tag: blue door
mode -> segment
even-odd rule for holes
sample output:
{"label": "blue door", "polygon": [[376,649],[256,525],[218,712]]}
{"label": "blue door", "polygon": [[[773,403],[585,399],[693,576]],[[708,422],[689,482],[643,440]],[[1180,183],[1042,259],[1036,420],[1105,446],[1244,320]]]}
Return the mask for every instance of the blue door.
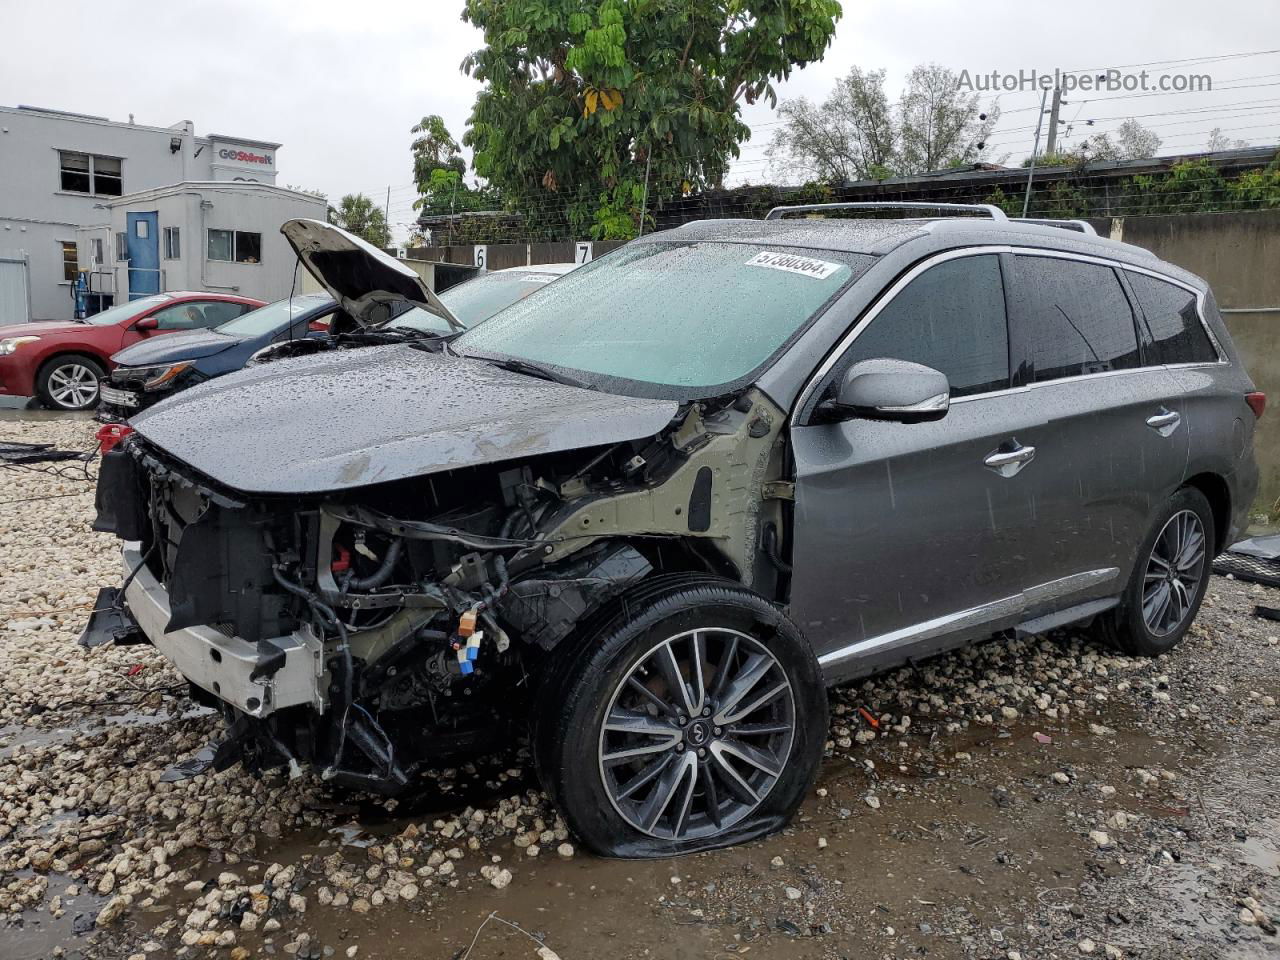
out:
{"label": "blue door", "polygon": [[127,230],[126,243],[129,260],[128,277],[128,291],[130,300],[161,292],[158,238],[158,212],[127,213]]}

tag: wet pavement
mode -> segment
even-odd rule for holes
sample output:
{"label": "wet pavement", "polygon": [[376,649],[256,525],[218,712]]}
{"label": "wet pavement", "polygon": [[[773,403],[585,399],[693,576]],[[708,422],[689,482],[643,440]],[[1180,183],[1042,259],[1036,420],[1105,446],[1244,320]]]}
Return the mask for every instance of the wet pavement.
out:
{"label": "wet pavement", "polygon": [[[235,770],[179,785],[160,782],[164,768],[204,746],[217,725],[170,686],[175,677],[143,647],[83,652],[72,645],[91,586],[114,574],[110,542],[86,531],[92,496],[65,479],[24,475],[14,489],[59,494],[34,510],[0,514],[0,547],[16,555],[15,570],[0,576],[0,960],[70,957],[311,957],[610,960],[1071,957],[1258,958],[1280,955],[1273,922],[1280,906],[1280,625],[1252,615],[1257,602],[1280,607],[1280,592],[1215,577],[1197,626],[1177,652],[1154,661],[1117,656],[1069,634],[1046,639],[999,640],[833,692],[831,738],[818,781],[793,824],[780,834],[743,847],[668,861],[619,861],[556,853],[563,838],[521,748],[428,777],[415,796],[392,802],[331,791],[311,779],[256,781]],[[124,892],[130,900],[115,918],[99,915]],[[46,438],[70,447],[75,426]]]}

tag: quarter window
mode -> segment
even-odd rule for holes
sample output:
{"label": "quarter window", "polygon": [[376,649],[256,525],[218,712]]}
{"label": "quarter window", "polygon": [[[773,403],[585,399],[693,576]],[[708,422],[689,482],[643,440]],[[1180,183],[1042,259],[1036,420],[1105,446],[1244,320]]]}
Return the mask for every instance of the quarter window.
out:
{"label": "quarter window", "polygon": [[838,369],[841,376],[853,362],[875,358],[889,358],[921,363],[947,375],[953,398],[1007,388],[1009,382],[1007,327],[1003,284],[998,258],[991,254],[951,259],[928,269],[902,289],[855,339]]}
{"label": "quarter window", "polygon": [[261,233],[210,229],[208,234],[207,259],[213,260],[255,264],[261,262]]}
{"label": "quarter window", "polygon": [[1196,294],[1176,285],[1142,274],[1130,272],[1128,276],[1141,308],[1152,339],[1149,362],[1159,364],[1213,362],[1218,359],[1217,353],[1204,328],[1199,315]]}
{"label": "quarter window", "polygon": [[121,159],[72,151],[59,151],[60,175],[60,186],[63,191],[109,196],[120,196],[122,192]]}
{"label": "quarter window", "polygon": [[1139,367],[1138,345],[1131,307],[1112,267],[1066,259],[1017,255],[1010,307],[1015,385]]}

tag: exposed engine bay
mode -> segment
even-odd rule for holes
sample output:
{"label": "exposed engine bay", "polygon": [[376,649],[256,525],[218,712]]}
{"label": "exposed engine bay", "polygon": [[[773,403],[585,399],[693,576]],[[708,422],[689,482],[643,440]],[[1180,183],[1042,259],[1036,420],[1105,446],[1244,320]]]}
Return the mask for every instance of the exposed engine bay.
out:
{"label": "exposed engine bay", "polygon": [[137,433],[105,457],[99,483],[97,527],[127,540],[124,600],[143,631],[189,679],[196,697],[223,710],[229,729],[215,759],[223,767],[239,760],[251,769],[310,764],[328,779],[388,793],[406,787],[418,769],[500,743],[523,723],[551,654],[630,586],[654,573],[697,570],[729,577],[780,603],[786,600],[791,497],[781,411],[757,389],[736,396],[684,404],[664,430],[646,439],[518,456],[324,493],[295,495],[245,494],[194,470]]}

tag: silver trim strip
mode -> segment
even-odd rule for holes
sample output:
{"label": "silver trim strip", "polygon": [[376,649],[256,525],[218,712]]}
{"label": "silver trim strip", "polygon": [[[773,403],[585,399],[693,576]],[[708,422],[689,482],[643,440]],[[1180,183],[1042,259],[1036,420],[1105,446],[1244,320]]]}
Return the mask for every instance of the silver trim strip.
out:
{"label": "silver trim strip", "polygon": [[952,405],[999,395],[1010,395],[1045,386],[1102,377],[1141,373],[1153,370],[1230,365],[1225,352],[1205,316],[1206,292],[1186,282],[1150,269],[1101,256],[1030,246],[1001,244],[960,248],[940,253],[921,261],[891,285],[836,344],[805,385],[792,408],[790,424],[796,426],[799,413],[808,403],[821,382],[861,333],[896,297],[904,287],[929,268],[946,261],[963,257],[1005,253],[1016,255],[1043,256],[1087,262],[1144,275],[1166,282],[1190,292],[1196,297],[1198,318],[1218,357],[1217,361],[1203,361],[1183,364],[1155,365],[1085,374],[950,399]]}
{"label": "silver trim strip", "polygon": [[261,659],[256,645],[238,637],[230,637],[205,625],[164,632],[171,615],[166,589],[143,563],[138,543],[126,543],[121,553],[126,577],[136,571],[124,594],[130,612],[151,643],[188,681],[249,715],[261,718],[285,707],[307,704],[324,711],[323,686],[318,680],[323,669],[322,642],[308,631],[270,639],[271,643],[285,652],[285,663],[269,678],[252,680],[251,676]]}
{"label": "silver trim strip", "polygon": [[1079,573],[1028,588],[1020,593],[863,640],[824,654],[818,658],[819,665],[824,667],[873,650],[910,645],[1018,615],[1038,604],[1056,600],[1115,579],[1119,576],[1119,568],[1109,567]]}

